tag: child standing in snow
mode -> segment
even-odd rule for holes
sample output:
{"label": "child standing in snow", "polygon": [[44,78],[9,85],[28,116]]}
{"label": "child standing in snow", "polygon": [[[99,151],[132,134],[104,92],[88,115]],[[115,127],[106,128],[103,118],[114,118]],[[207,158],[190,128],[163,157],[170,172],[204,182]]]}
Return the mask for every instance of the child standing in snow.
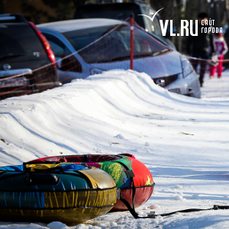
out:
{"label": "child standing in snow", "polygon": [[224,55],[227,53],[228,49],[227,45],[221,32],[216,34],[215,33],[214,42],[216,51],[218,58],[218,65],[215,66],[211,65],[210,70],[210,78],[213,78],[215,74],[216,68],[217,70],[218,77],[219,79],[222,75],[223,67],[223,63]]}

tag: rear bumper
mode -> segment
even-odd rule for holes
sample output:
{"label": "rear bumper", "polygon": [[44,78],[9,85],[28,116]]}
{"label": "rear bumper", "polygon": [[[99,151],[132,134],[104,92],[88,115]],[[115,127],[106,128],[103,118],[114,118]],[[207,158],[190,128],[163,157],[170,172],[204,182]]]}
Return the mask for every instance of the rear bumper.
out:
{"label": "rear bumper", "polygon": [[48,89],[51,89],[57,87],[62,86],[62,83],[59,81],[55,82],[50,82],[35,84],[22,87],[0,87],[0,100],[5,99],[10,97],[19,96],[23,95],[36,93],[44,91]]}

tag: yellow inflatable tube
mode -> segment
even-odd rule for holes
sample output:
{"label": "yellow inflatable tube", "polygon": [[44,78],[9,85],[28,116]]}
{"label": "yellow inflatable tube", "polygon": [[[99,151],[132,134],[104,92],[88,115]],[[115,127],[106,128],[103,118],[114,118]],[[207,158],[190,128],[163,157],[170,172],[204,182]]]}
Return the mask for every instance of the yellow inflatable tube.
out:
{"label": "yellow inflatable tube", "polygon": [[26,164],[21,171],[13,170],[8,167],[0,167],[0,219],[6,221],[29,221],[44,222],[48,223],[54,221],[61,221],[69,225],[81,223],[102,215],[110,211],[117,202],[117,194],[116,183],[107,173],[102,170],[85,166],[68,163],[60,163],[56,164]]}

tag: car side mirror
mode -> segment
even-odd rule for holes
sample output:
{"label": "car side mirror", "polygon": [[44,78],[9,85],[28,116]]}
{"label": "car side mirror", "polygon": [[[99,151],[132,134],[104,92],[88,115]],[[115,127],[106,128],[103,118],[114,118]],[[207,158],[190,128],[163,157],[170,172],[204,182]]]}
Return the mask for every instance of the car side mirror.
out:
{"label": "car side mirror", "polygon": [[72,55],[67,57],[61,58],[57,57],[56,59],[57,61],[57,65],[58,69],[62,70],[63,71],[81,72],[82,72],[82,68],[81,65],[77,59],[74,55]]}

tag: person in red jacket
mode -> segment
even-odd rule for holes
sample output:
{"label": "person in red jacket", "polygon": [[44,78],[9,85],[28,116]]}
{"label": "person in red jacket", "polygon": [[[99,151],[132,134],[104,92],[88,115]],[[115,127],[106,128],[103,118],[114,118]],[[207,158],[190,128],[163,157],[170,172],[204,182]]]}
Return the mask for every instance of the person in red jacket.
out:
{"label": "person in red jacket", "polygon": [[214,38],[215,50],[218,57],[218,65],[214,66],[215,65],[211,65],[210,70],[210,78],[213,78],[215,74],[215,73],[217,69],[217,74],[219,79],[222,75],[223,67],[223,63],[224,55],[227,53],[228,49],[227,45],[223,36],[221,32],[218,33],[216,33]]}

